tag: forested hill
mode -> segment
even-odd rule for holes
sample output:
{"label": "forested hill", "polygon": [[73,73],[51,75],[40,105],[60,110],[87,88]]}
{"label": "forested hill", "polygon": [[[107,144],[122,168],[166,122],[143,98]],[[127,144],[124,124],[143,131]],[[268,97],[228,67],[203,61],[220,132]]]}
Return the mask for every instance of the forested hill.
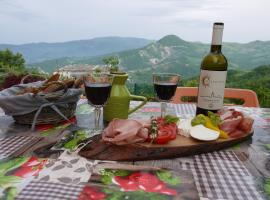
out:
{"label": "forested hill", "polygon": [[140,38],[124,37],[100,37],[102,38],[97,38],[86,40],[81,40],[64,42],[52,43],[31,43],[19,45],[4,44],[0,44],[0,50],[9,49],[15,52],[21,53],[24,57],[27,63],[40,62],[46,60],[53,59],[57,59],[65,57],[81,57],[86,56],[90,57],[95,56],[122,51],[132,49],[143,47],[151,42],[151,40],[144,39]]}
{"label": "forested hill", "polygon": [[[80,63],[89,64],[101,64],[103,58],[111,55],[118,56],[120,63],[120,68],[128,72],[133,76],[135,80],[140,82],[144,81],[148,81],[148,79],[140,78],[142,76],[148,77],[153,71],[166,72],[173,72],[182,74],[184,78],[189,78],[199,73],[200,63],[204,55],[208,53],[211,45],[195,42],[187,42],[174,35],[168,35],[157,41],[149,44],[144,47],[137,49],[124,51],[117,53],[109,54],[96,57],[92,57],[74,58],[75,57],[62,58],[55,60],[50,60],[30,65],[33,67],[39,67],[45,71],[50,72],[54,71],[57,68],[69,64],[76,64]],[[229,60],[229,69],[249,70],[261,65],[266,65],[270,63],[270,42],[255,41],[246,44],[234,43],[223,43],[223,52]]]}

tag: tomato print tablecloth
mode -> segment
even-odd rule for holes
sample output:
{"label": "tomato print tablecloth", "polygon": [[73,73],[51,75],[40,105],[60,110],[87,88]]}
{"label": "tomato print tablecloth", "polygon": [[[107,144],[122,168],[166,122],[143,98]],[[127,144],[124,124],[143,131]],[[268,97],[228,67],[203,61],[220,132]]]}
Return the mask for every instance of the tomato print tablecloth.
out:
{"label": "tomato print tablecloth", "polygon": [[[143,198],[168,199],[176,198],[181,199],[224,199],[267,199],[270,192],[270,109],[262,108],[234,107],[255,118],[254,134],[251,140],[222,151],[188,157],[166,160],[144,161],[133,163],[127,163],[140,167],[145,166],[156,167],[168,170],[160,178],[152,168],[121,171],[117,169],[111,169],[107,166],[115,166],[115,162],[106,163],[108,171],[97,171],[96,167],[102,164],[98,161],[90,161],[73,154],[69,154],[61,148],[52,150],[48,149],[43,150],[50,156],[45,158],[31,157],[40,155],[36,152],[27,151],[27,147],[31,146],[35,143],[42,143],[57,135],[61,135],[64,130],[77,131],[75,135],[83,138],[81,129],[85,130],[93,128],[93,108],[86,104],[86,100],[81,100],[78,104],[76,115],[77,123],[73,125],[50,126],[46,129],[37,131],[33,133],[29,131],[29,127],[14,124],[11,118],[0,112],[0,144],[0,160],[0,195],[8,195],[17,199],[90,199],[91,195],[95,199],[105,199],[111,197],[122,199],[127,195],[132,199],[135,189],[139,189],[137,195],[149,195]],[[182,118],[188,118],[195,115],[195,104],[168,104],[168,112],[173,113]],[[153,115],[159,115],[161,104],[152,102],[147,104],[129,117],[134,118],[148,118]],[[121,185],[125,188],[125,183],[136,172],[141,172],[138,180],[148,181],[141,178],[156,176],[157,190],[146,185],[130,181],[132,188],[127,189],[123,196]],[[178,185],[171,185],[165,182],[174,180],[174,178],[183,181]],[[24,149],[22,153],[24,157],[17,157],[20,149]],[[178,196],[169,195],[175,190]],[[146,192],[151,190],[156,190],[150,195]],[[137,103],[132,102],[131,107]],[[9,161],[13,162],[8,166]],[[71,192],[62,192],[67,190]]]}

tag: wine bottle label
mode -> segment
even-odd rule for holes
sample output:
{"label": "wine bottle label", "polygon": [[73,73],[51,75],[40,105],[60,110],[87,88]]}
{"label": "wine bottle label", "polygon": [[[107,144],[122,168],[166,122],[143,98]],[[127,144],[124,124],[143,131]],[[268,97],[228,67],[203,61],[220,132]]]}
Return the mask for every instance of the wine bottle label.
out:
{"label": "wine bottle label", "polygon": [[198,107],[205,109],[213,110],[217,110],[222,108],[223,106],[224,92],[226,80],[227,71],[217,71],[201,70],[198,97]]}

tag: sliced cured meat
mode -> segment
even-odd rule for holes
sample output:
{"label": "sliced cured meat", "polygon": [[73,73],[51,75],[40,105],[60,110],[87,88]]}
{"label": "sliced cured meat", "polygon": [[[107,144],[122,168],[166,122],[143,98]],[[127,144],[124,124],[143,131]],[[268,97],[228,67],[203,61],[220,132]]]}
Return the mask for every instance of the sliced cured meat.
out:
{"label": "sliced cured meat", "polygon": [[232,138],[237,138],[242,136],[246,134],[247,133],[241,130],[237,129],[235,130],[228,135]]}
{"label": "sliced cured meat", "polygon": [[229,134],[237,129],[237,128],[241,122],[242,122],[243,118],[242,116],[237,116],[237,117],[224,120],[219,126],[219,128]]}
{"label": "sliced cured meat", "polygon": [[246,116],[241,112],[238,111],[234,109],[223,109],[218,112],[219,115],[222,120],[222,122],[219,126],[220,129],[228,133],[230,137],[235,138],[242,136],[248,133],[252,130],[252,126],[254,121],[252,118]]}
{"label": "sliced cured meat", "polygon": [[235,118],[239,116],[241,117],[245,117],[242,115],[244,114],[238,111],[234,110],[233,109],[232,116],[233,114],[233,118]]}
{"label": "sliced cured meat", "polygon": [[102,137],[103,141],[110,142],[119,145],[129,144],[131,143],[142,142],[146,140],[148,136],[148,130],[144,127],[149,127],[149,123],[144,122],[144,123],[134,120],[114,119],[103,132]]}
{"label": "sliced cured meat", "polygon": [[221,120],[224,120],[232,117],[233,111],[230,109],[223,109],[218,111],[218,115],[219,115]]}
{"label": "sliced cured meat", "polygon": [[243,116],[243,114],[241,112],[237,111],[234,109],[223,109],[218,112],[218,113],[220,117],[221,121],[222,120],[232,119],[235,118],[239,116]]}
{"label": "sliced cured meat", "polygon": [[[152,143],[152,140],[149,135],[149,132],[151,128],[151,122],[149,121],[140,121],[128,119],[127,120],[123,119],[113,119],[115,120],[111,121],[107,128],[103,130],[102,139],[103,141],[112,143],[118,145],[124,145],[134,143],[147,141],[151,141]],[[166,123],[164,119],[162,118],[158,118],[157,121],[158,134],[157,138],[154,139],[154,143],[160,144],[164,144],[170,142],[168,141],[173,140],[176,138],[177,132],[177,127],[176,123]]]}
{"label": "sliced cured meat", "polygon": [[252,129],[252,126],[254,121],[253,119],[249,117],[245,117],[239,125],[238,128],[243,131],[247,133],[250,133]]}

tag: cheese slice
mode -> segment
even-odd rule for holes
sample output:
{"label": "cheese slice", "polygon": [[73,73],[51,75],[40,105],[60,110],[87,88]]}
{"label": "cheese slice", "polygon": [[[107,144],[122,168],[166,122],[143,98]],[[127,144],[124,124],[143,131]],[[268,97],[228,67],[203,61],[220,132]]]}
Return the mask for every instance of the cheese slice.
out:
{"label": "cheese slice", "polygon": [[179,124],[178,125],[178,129],[179,129],[178,133],[181,135],[182,135],[186,137],[190,137],[190,131],[192,127],[191,122],[192,118],[188,118],[190,119],[184,119],[180,120]]}
{"label": "cheese slice", "polygon": [[190,130],[190,133],[191,137],[192,137],[199,140],[206,141],[212,141],[218,139],[219,135],[219,132],[214,130],[209,129],[202,125],[195,125],[197,126],[193,126]]}

